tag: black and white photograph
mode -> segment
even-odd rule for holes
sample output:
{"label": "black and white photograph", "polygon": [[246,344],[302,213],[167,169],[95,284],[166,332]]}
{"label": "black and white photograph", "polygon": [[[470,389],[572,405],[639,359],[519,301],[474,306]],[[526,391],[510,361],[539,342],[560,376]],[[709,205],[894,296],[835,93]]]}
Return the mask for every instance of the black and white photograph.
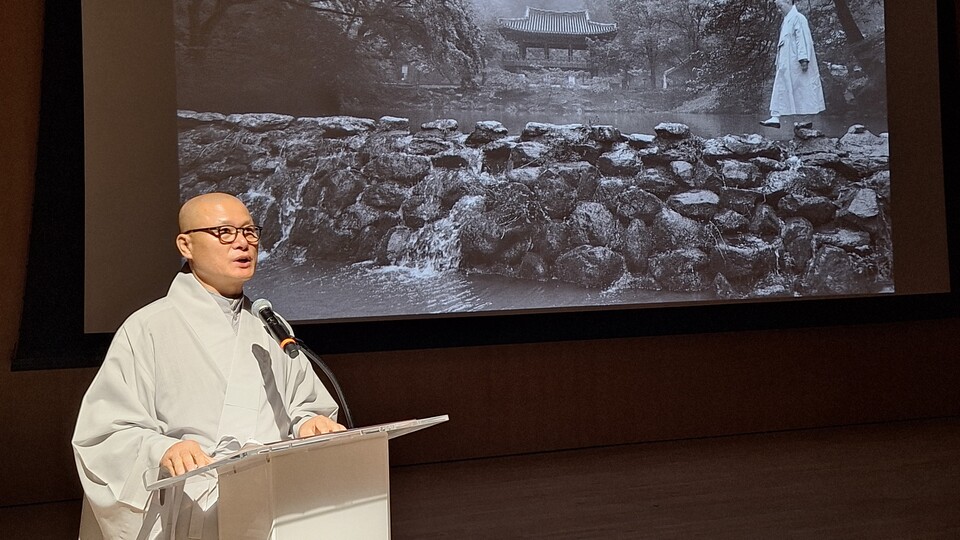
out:
{"label": "black and white photograph", "polygon": [[894,293],[890,174],[883,0],[175,0],[177,120],[181,201],[214,190],[238,195],[263,229],[257,278],[248,285],[255,295],[272,298],[290,320],[343,320],[471,313],[884,294]]}

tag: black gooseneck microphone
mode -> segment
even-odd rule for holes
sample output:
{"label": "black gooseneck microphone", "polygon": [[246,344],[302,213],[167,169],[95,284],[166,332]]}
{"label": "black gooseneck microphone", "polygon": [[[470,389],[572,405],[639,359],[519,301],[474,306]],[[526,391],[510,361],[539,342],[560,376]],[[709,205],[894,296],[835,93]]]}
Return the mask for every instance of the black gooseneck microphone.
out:
{"label": "black gooseneck microphone", "polygon": [[267,300],[262,298],[253,302],[251,309],[256,314],[270,334],[277,340],[283,350],[293,358],[297,357],[300,349],[299,345],[292,332],[286,325],[282,323],[274,312],[271,303]]}
{"label": "black gooseneck microphone", "polygon": [[338,402],[343,412],[345,426],[349,429],[354,428],[354,423],[341,388],[330,368],[321,360],[319,356],[315,353],[300,340],[293,335],[293,331],[289,324],[274,312],[271,303],[267,300],[262,298],[254,301],[251,307],[252,312],[257,315],[273,338],[277,340],[283,350],[293,358],[297,357],[300,350],[321,370],[333,387]]}

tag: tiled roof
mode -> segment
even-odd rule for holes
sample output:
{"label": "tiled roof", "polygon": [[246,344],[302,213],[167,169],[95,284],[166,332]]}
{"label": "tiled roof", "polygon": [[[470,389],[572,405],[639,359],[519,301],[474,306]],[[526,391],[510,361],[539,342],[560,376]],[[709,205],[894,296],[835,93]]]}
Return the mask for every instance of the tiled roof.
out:
{"label": "tiled roof", "polygon": [[526,11],[526,16],[521,18],[499,18],[498,21],[501,28],[527,33],[546,34],[582,35],[586,36],[615,33],[617,28],[616,23],[601,23],[590,20],[588,11],[554,11],[528,7]]}

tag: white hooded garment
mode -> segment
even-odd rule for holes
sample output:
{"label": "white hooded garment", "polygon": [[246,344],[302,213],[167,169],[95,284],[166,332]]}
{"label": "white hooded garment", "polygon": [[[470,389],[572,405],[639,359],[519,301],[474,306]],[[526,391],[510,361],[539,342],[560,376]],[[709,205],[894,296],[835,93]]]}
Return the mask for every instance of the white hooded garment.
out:
{"label": "white hooded garment", "polygon": [[[825,109],[825,105],[818,64],[808,23],[806,19],[794,6],[785,16],[781,26],[776,59],[776,71],[770,105],[771,115],[796,115],[817,114]],[[803,71],[800,60],[809,60],[807,71]]]}
{"label": "white hooded garment", "polygon": [[[178,273],[166,296],[133,313],[117,331],[101,367],[83,399],[72,443],[86,501],[104,538],[173,538],[174,532],[162,529],[162,522],[176,512],[177,536],[216,538],[215,487],[201,485],[199,491],[186,489],[179,510],[159,510],[158,498],[145,490],[144,473],[148,471],[148,481],[156,480],[161,457],[170,446],[182,440],[195,440],[208,455],[227,448],[234,450],[247,441],[271,442],[293,437],[304,420],[319,414],[334,418],[338,408],[303,354],[292,360],[277,345],[251,310],[246,297],[236,332],[213,296],[189,273]],[[92,522],[85,514],[81,538]],[[207,512],[191,512],[198,507]]]}

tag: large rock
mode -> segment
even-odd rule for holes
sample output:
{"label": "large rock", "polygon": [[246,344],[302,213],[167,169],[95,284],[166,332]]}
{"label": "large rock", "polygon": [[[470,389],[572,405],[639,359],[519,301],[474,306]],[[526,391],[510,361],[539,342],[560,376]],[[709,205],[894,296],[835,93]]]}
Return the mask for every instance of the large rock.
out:
{"label": "large rock", "polygon": [[488,188],[488,212],[496,218],[497,222],[507,229],[515,228],[518,224],[539,223],[549,220],[540,201],[529,187],[515,182],[507,182]]}
{"label": "large rock", "polygon": [[226,117],[225,121],[252,132],[262,132],[285,129],[293,123],[294,117],[287,115],[271,113],[248,113],[246,114],[232,114]]}
{"label": "large rock", "polygon": [[567,249],[570,243],[568,238],[569,236],[567,226],[565,222],[550,221],[542,226],[535,240],[533,249],[548,263],[551,264]]}
{"label": "large rock", "polygon": [[867,284],[863,270],[857,266],[852,255],[837,246],[827,245],[818,248],[801,281],[802,293],[810,295],[830,295],[866,293],[871,292]]}
{"label": "large rock", "polygon": [[542,139],[546,139],[552,141],[565,141],[569,143],[583,143],[590,139],[590,129],[586,126],[582,124],[566,124],[562,125],[546,123],[532,122],[528,122],[525,126],[520,137],[522,141],[537,141]]}
{"label": "large rock", "polygon": [[761,157],[778,161],[782,160],[782,150],[776,143],[756,134],[749,135],[729,135],[704,141],[703,160],[714,163],[723,160],[734,159],[744,161],[754,158]]}
{"label": "large rock", "polygon": [[627,145],[620,145],[615,149],[600,156],[598,163],[598,167],[601,173],[610,176],[622,176],[629,177],[640,173],[643,169],[642,163],[636,152]]}
{"label": "large rock", "polygon": [[455,150],[455,144],[447,140],[432,138],[411,138],[403,150],[405,153],[422,156],[431,156]]}
{"label": "large rock", "polygon": [[836,170],[821,167],[802,166],[799,171],[803,178],[803,188],[811,192],[831,196],[838,190],[839,186],[838,176]]}
{"label": "large rock", "polygon": [[554,146],[557,150],[556,154],[566,161],[570,161],[574,162],[579,161],[587,162],[595,166],[599,163],[601,155],[610,149],[610,145],[605,145],[592,140],[590,140],[580,143],[569,143],[562,142]]}
{"label": "large rock", "polygon": [[720,176],[725,186],[740,188],[748,188],[758,186],[761,180],[760,172],[756,165],[748,162],[733,160],[724,160],[719,162],[720,170]]}
{"label": "large rock", "polygon": [[579,202],[568,219],[568,230],[572,245],[588,244],[595,246],[610,246],[616,243],[620,232],[616,218],[605,206],[596,202]]}
{"label": "large rock", "polygon": [[711,251],[711,264],[713,273],[721,273],[728,279],[754,278],[758,280],[776,269],[777,263],[777,255],[774,245],[752,236],[745,236],[730,242],[716,244]]}
{"label": "large rock", "polygon": [[193,129],[201,125],[217,123],[222,123],[226,121],[226,116],[220,113],[206,112],[199,112],[188,110],[177,110],[178,127],[181,131],[187,129]]}
{"label": "large rock", "polygon": [[493,174],[499,174],[507,170],[512,152],[517,143],[508,138],[504,138],[487,144],[482,147],[483,163],[484,170]]}
{"label": "large rock", "polygon": [[415,192],[402,203],[401,208],[401,214],[404,225],[417,230],[426,224],[436,220],[442,215],[443,207],[441,199],[439,196],[432,194]]}
{"label": "large rock", "polygon": [[[367,136],[356,155],[356,159],[361,165],[365,165],[377,157],[384,154],[401,153],[412,153],[407,151],[413,139],[408,132],[394,131],[377,131]],[[323,152],[330,154],[330,157],[340,157],[346,152],[340,152],[341,156],[337,156],[337,154],[332,152]],[[317,153],[318,149],[315,147],[310,150]]]}
{"label": "large rock", "polygon": [[427,122],[421,124],[421,130],[426,133],[447,136],[459,130],[459,125],[456,119],[438,119]]}
{"label": "large rock", "polygon": [[800,172],[792,170],[787,170],[783,171],[777,171],[769,173],[764,179],[758,190],[768,202],[774,202],[781,197],[793,193],[800,193],[804,192],[804,176]]}
{"label": "large rock", "polygon": [[679,123],[674,123],[664,122],[655,126],[654,130],[657,136],[664,139],[672,139],[676,140],[689,138],[691,134],[689,127],[685,124]]}
{"label": "large rock", "polygon": [[383,210],[397,210],[406,198],[410,196],[412,189],[393,182],[381,182],[383,183],[372,184],[365,187],[360,196],[360,201],[371,207]]}
{"label": "large rock", "polygon": [[628,145],[635,149],[641,150],[650,148],[656,146],[656,136],[652,135],[634,133],[625,135],[624,137]]}
{"label": "large rock", "polygon": [[367,185],[366,181],[353,169],[346,169],[333,172],[323,183],[322,193],[318,203],[333,216],[343,209],[354,203]]}
{"label": "large rock", "polygon": [[331,117],[300,118],[296,121],[305,125],[313,125],[321,132],[323,137],[330,138],[342,138],[365,134],[370,132],[376,129],[377,125],[376,121],[368,118],[363,118],[348,116],[329,116]]}
{"label": "large rock", "polygon": [[632,220],[624,233],[624,239],[622,253],[625,259],[628,269],[634,272],[642,273],[647,270],[650,256],[653,250],[653,236],[650,228],[642,221],[638,219]]}
{"label": "large rock", "polygon": [[656,251],[663,251],[686,248],[705,248],[712,245],[712,239],[703,225],[695,220],[685,217],[671,209],[664,207],[654,219],[652,226]]}
{"label": "large rock", "polygon": [[461,148],[440,153],[431,157],[431,161],[434,167],[445,169],[467,169],[470,165],[471,156],[467,150]]}
{"label": "large rock", "polygon": [[429,158],[400,152],[392,152],[379,155],[365,165],[362,172],[366,177],[382,181],[392,180],[407,185],[412,185],[423,179],[431,171],[431,162]]}
{"label": "large rock", "polygon": [[718,211],[720,199],[718,195],[712,191],[702,190],[693,190],[669,196],[667,203],[669,207],[685,217],[701,220],[709,220]]}
{"label": "large rock", "polygon": [[588,246],[584,245],[575,248],[560,256],[556,262],[556,274],[558,279],[591,288],[605,288],[617,281],[623,274],[625,270],[625,262],[622,256],[609,248],[600,246]]}
{"label": "large rock", "polygon": [[317,207],[303,207],[295,213],[295,224],[289,233],[288,243],[293,246],[301,248],[309,255],[326,258],[336,258],[340,256],[340,251],[344,242],[335,230],[333,218]]}
{"label": "large rock", "polygon": [[720,189],[719,195],[721,207],[733,210],[741,214],[751,216],[762,197],[757,191],[737,188],[725,188]]}
{"label": "large rock", "polygon": [[831,200],[821,196],[803,197],[805,196],[789,194],[780,199],[777,205],[780,215],[790,217],[801,217],[805,218],[815,225],[822,225],[831,222],[836,215],[837,207]]}
{"label": "large rock", "polygon": [[510,159],[514,168],[537,166],[545,164],[549,155],[549,147],[538,142],[527,141],[516,144],[511,150]]}
{"label": "large rock", "polygon": [[833,154],[837,160],[843,152],[838,146],[838,139],[826,137],[818,137],[810,139],[795,140],[792,148],[793,154],[800,157],[805,163],[810,156],[822,154]]}
{"label": "large rock", "polygon": [[637,220],[650,221],[658,214],[663,206],[663,202],[656,196],[636,186],[628,186],[619,193],[613,200],[616,215],[627,220]]}
{"label": "large rock", "polygon": [[520,183],[528,187],[532,187],[537,180],[543,175],[543,169],[540,167],[525,167],[513,169],[506,173],[505,179],[511,182]]}
{"label": "large rock", "polygon": [[532,252],[527,252],[522,257],[519,267],[518,274],[520,278],[537,281],[548,281],[550,277],[550,267],[540,254]]}
{"label": "large rock", "polygon": [[709,265],[709,258],[702,250],[691,248],[684,248],[654,255],[649,262],[651,275],[665,289],[678,292],[694,292],[704,290],[710,282],[707,272]]}
{"label": "large rock", "polygon": [[398,225],[387,231],[377,248],[375,260],[377,264],[384,265],[397,264],[401,262],[408,252],[414,233],[409,227]]}
{"label": "large rock", "polygon": [[744,232],[749,229],[750,222],[744,215],[729,209],[720,211],[711,218],[711,222],[722,234],[727,235]]}
{"label": "large rock", "polygon": [[890,170],[885,170],[876,173],[863,181],[863,185],[872,189],[876,192],[878,197],[882,200],[890,201],[891,196],[891,187]]}
{"label": "large rock", "polygon": [[477,147],[482,146],[486,144],[506,137],[509,133],[502,123],[495,121],[480,121],[475,124],[474,130],[467,138],[465,142],[466,146]]}
{"label": "large rock", "polygon": [[548,216],[553,219],[565,219],[572,211],[577,199],[576,190],[557,175],[542,174],[530,185],[531,189]]}
{"label": "large rock", "polygon": [[670,163],[671,172],[676,176],[679,181],[688,186],[693,187],[695,183],[696,168],[690,163],[685,161],[674,161]]}
{"label": "large rock", "polygon": [[260,245],[261,249],[270,248],[277,245],[285,221],[281,215],[281,211],[276,198],[272,196],[266,197],[260,196],[252,197],[242,193],[239,197],[244,203],[256,222],[264,226],[260,240]]}
{"label": "large rock", "polygon": [[839,139],[838,144],[840,150],[845,152],[866,155],[889,157],[889,141],[888,137],[874,135],[862,125],[857,124],[850,127],[845,135]]}
{"label": "large rock", "polygon": [[397,117],[386,115],[380,117],[377,122],[377,129],[380,131],[408,131],[410,127],[410,119],[403,117]]}
{"label": "large rock", "polygon": [[592,181],[595,183],[599,173],[596,167],[585,161],[579,161],[568,163],[557,163],[551,164],[545,167],[543,173],[546,176],[559,178],[573,188],[579,188],[583,183]]}
{"label": "large rock", "polygon": [[678,190],[679,187],[676,181],[663,174],[659,169],[648,169],[633,179],[633,183],[638,187],[665,199],[674,192]]}
{"label": "large rock", "polygon": [[616,211],[616,198],[629,186],[628,182],[621,178],[615,177],[603,177],[599,180],[594,197],[595,201],[602,204],[611,211]]}
{"label": "large rock", "polygon": [[621,140],[622,138],[620,131],[611,125],[593,125],[589,127],[591,140],[595,141],[603,145],[611,145]]}
{"label": "large rock", "polygon": [[764,237],[775,236],[779,236],[781,232],[782,222],[774,209],[770,206],[766,204],[760,204],[755,210],[751,220],[750,231],[757,235]]}
{"label": "large rock", "polygon": [[872,188],[860,188],[851,193],[842,201],[843,207],[837,214],[840,219],[859,228],[874,232],[879,231],[884,225],[882,221],[882,207],[877,193]]}
{"label": "large rock", "polygon": [[343,247],[341,255],[350,261],[359,261],[373,258],[383,235],[391,226],[396,225],[396,220],[383,213],[361,203],[356,203],[343,210],[334,222],[334,232],[343,240]]}
{"label": "large rock", "polygon": [[804,218],[789,218],[784,221],[781,231],[781,237],[783,245],[783,267],[794,274],[802,273],[813,253],[813,246],[814,230],[812,224]]}
{"label": "large rock", "polygon": [[500,249],[504,231],[490,215],[484,214],[474,214],[466,217],[460,229],[460,239],[462,260],[469,265],[475,266],[493,263],[494,257]]}
{"label": "large rock", "polygon": [[657,165],[667,165],[673,161],[687,161],[692,163],[700,160],[702,153],[702,139],[695,137],[690,137],[677,140],[672,139],[657,141],[660,143],[654,153],[651,148],[644,151],[639,151],[644,163],[649,163]]}
{"label": "large rock", "polygon": [[814,235],[814,242],[818,245],[832,245],[851,252],[864,252],[870,250],[871,237],[868,232],[841,228],[819,232]]}

